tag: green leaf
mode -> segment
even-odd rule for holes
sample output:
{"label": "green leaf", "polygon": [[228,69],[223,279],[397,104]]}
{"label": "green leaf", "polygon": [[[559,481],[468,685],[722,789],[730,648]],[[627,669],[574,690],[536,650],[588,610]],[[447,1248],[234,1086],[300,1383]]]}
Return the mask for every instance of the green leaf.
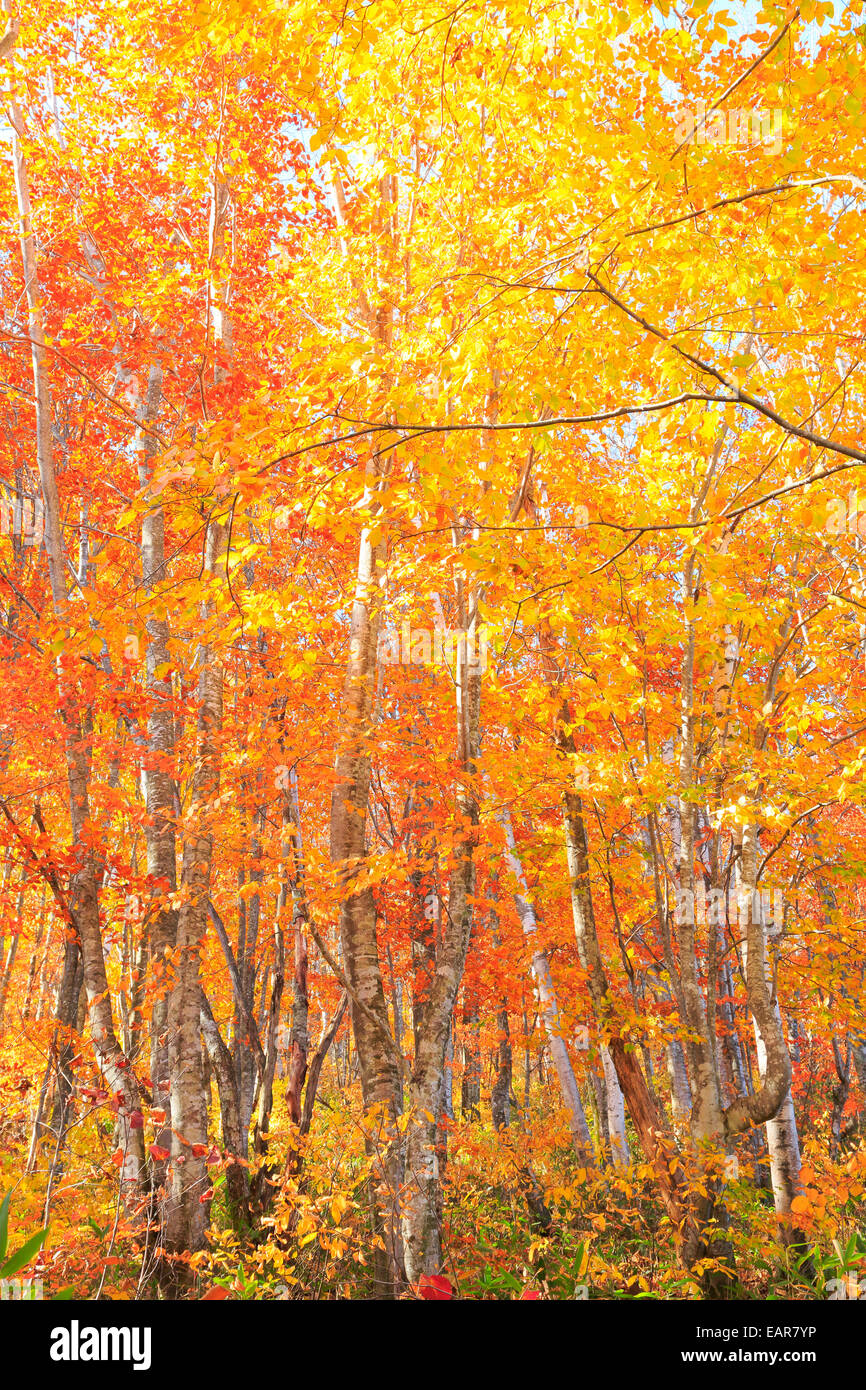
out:
{"label": "green leaf", "polygon": [[9,1210],[12,1194],[11,1190],[3,1199],[0,1203],[0,1261],[4,1258],[6,1253],[8,1236],[8,1224]]}
{"label": "green leaf", "polygon": [[48,1232],[47,1227],[35,1233],[0,1269],[0,1277],[7,1278],[23,1269],[35,1256],[43,1245]]}

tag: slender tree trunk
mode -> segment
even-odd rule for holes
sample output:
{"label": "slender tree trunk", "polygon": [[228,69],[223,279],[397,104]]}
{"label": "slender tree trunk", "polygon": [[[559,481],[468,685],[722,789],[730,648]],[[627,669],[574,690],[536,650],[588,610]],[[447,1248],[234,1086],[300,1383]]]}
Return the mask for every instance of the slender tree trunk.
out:
{"label": "slender tree trunk", "polygon": [[456,673],[458,772],[457,810],[461,831],[453,853],[447,909],[436,954],[435,971],[422,1016],[410,1082],[410,1118],[406,1138],[406,1180],[402,1205],[402,1227],[406,1274],[413,1283],[424,1274],[437,1273],[441,1267],[442,1164],[444,1160],[444,1138],[440,1122],[445,1098],[445,1057],[451,1033],[453,1014],[471,937],[476,876],[475,847],[479,817],[477,779],[481,740],[481,664],[474,659],[478,620],[476,603],[471,601],[462,626],[468,640],[458,653]]}
{"label": "slender tree trunk", "polygon": [[852,1052],[850,1040],[846,1039],[844,1050],[838,1037],[834,1032],[832,1039],[832,1045],[838,1084],[832,1090],[833,1107],[831,1116],[830,1135],[830,1157],[834,1161],[838,1158],[842,1128],[842,1119],[850,1091]]}
{"label": "slender tree trunk", "polygon": [[480,1016],[477,983],[467,981],[464,985],[464,999],[461,1031],[463,1060],[463,1073],[461,1083],[461,1115],[464,1120],[480,1120],[481,1082]]}
{"label": "slender tree trunk", "polygon": [[[174,810],[174,782],[170,768],[176,751],[169,650],[170,630],[167,618],[150,614],[146,621],[147,634],[145,688],[149,703],[145,749],[141,753],[146,815],[144,828],[150,900],[144,914],[154,998],[150,1029],[150,1078],[156,1104],[167,1100],[170,1088],[168,1019],[169,997],[169,960],[177,942],[178,910],[169,905],[168,896],[177,892],[177,855]],[[137,440],[140,484],[145,488],[150,481],[158,443],[148,428],[158,416],[162,394],[162,370],[156,363],[150,368],[146,392],[137,405],[140,424]],[[147,508],[142,523],[141,545],[142,583],[149,595],[166,579],[164,511],[156,502]],[[171,1126],[168,1120],[154,1132],[157,1147],[168,1150],[171,1144]],[[156,1190],[165,1182],[165,1162],[151,1159],[151,1179]]]}
{"label": "slender tree trunk", "polygon": [[220,1103],[223,1151],[229,1161],[225,1171],[229,1216],[235,1231],[243,1231],[250,1223],[248,1169],[240,1162],[231,1162],[231,1158],[241,1158],[245,1148],[237,1082],[232,1058],[213,1015],[210,1005],[202,989],[200,997],[200,1023],[202,1035],[213,1072],[216,1078]]}
{"label": "slender tree trunk", "polygon": [[761,896],[757,889],[758,836],[756,824],[749,822],[743,827],[741,857],[739,907],[741,942],[749,1005],[753,1018],[760,1085],[757,1095],[739,1097],[726,1111],[726,1120],[731,1134],[751,1123],[764,1122],[770,1158],[771,1178],[780,1236],[785,1244],[798,1244],[798,1236],[790,1220],[791,1203],[801,1189],[800,1177],[801,1155],[791,1093],[791,1064],[782,1026],[781,1015],[770,973],[766,925]]}
{"label": "slender tree trunk", "polygon": [[[43,882],[41,892],[40,903],[35,935],[28,973],[27,989],[22,1017],[26,1020],[31,1017],[33,1008],[33,996],[40,956],[39,951],[44,932],[46,911],[46,886]],[[43,966],[51,944],[51,930],[52,924],[50,921],[46,938],[43,958]]]}
{"label": "slender tree trunk", "polygon": [[851,1036],[852,1054],[856,1074],[863,1101],[866,1102],[866,1037],[859,1033]]}
{"label": "slender tree trunk", "polygon": [[498,1039],[495,1055],[495,1076],[491,1092],[491,1112],[495,1129],[507,1129],[511,1122],[511,1097],[513,1085],[513,1057],[507,1004],[504,998],[497,1014]]}
{"label": "slender tree trunk", "polygon": [[[166,1246],[171,1252],[195,1251],[204,1247],[208,1204],[201,1199],[208,1186],[205,1159],[208,1121],[202,1069],[200,953],[207,927],[213,856],[213,803],[219,793],[223,702],[223,676],[221,660],[208,640],[199,647],[199,667],[197,743],[191,793],[191,827],[183,848],[181,886],[184,897],[178,918],[176,946],[173,959],[173,980],[167,1015],[171,1113],[171,1155],[167,1172]],[[221,522],[211,520],[206,534],[205,581],[214,590],[225,552],[226,532]],[[208,597],[202,604],[202,621],[205,631],[214,624],[214,598]]]}
{"label": "slender tree trunk", "polygon": [[[513,1091],[513,1056],[507,996],[502,995],[496,1019],[498,1034],[494,1058],[494,1076],[490,1099],[493,1124],[497,1130],[508,1129],[511,1122],[511,1098]],[[492,910],[489,920],[489,927],[492,943],[497,952],[502,948],[497,913]]]}
{"label": "slender tree trunk", "polygon": [[[676,920],[678,955],[686,1022],[691,1037],[688,1046],[693,1097],[691,1124],[692,1137],[698,1145],[710,1144],[717,1146],[724,1143],[724,1124],[714,1039],[709,1025],[708,1008],[701,991],[696,946],[695,805],[696,775],[694,745],[694,687],[695,627],[690,615],[693,604],[694,563],[691,555],[685,568],[682,590],[686,617],[685,648],[682,671],[682,749],[679,773],[680,781],[679,817],[681,830],[679,873],[680,894]],[[714,1004],[715,978],[708,980],[708,989],[712,987]]]}
{"label": "slender tree trunk", "polygon": [[310,1044],[309,1031],[309,1003],[307,977],[308,957],[306,930],[309,914],[306,890],[297,778],[293,771],[288,794],[294,868],[292,880],[294,954],[291,1053],[288,1084],[286,1093],[289,1112],[293,1124],[300,1125],[302,1114],[302,1095],[307,1075]]}
{"label": "slender tree trunk", "polygon": [[680,1120],[687,1120],[691,1113],[692,1099],[683,1047],[678,1038],[672,1038],[666,1050],[668,1071],[671,1084],[671,1099],[674,1118]]}
{"label": "slender tree trunk", "polygon": [[0,1030],[2,1028],[3,1021],[11,979],[18,948],[23,922],[23,915],[26,873],[26,869],[22,869],[21,886],[19,890],[15,915],[16,925],[5,960],[0,971]]}
{"label": "slender tree trunk", "polygon": [[630,1160],[630,1155],[626,1131],[624,1099],[610,1052],[606,1046],[602,1045],[601,1056],[605,1079],[606,1107],[610,1148],[612,1161],[615,1167],[628,1167]]}
{"label": "slender tree trunk", "polygon": [[[554,1068],[557,1074],[562,1103],[568,1115],[575,1153],[581,1162],[591,1166],[592,1159],[592,1142],[576,1079],[563,1034],[558,1003],[547,954],[539,949],[534,949],[531,966],[538,991],[540,1005]],[[525,937],[534,943],[537,933],[537,921],[534,907],[530,900],[525,877],[518,855],[510,818],[506,814],[501,818],[505,835],[507,863],[519,886],[514,899]]]}
{"label": "slender tree trunk", "polygon": [[[377,646],[385,545],[366,525],[360,538],[356,587],[351,617],[350,648],[343,699],[343,742],[336,761],[337,782],[332,795],[330,823],[330,852],[341,889],[340,932],[343,960],[350,993],[350,1009],[365,1109],[381,1105],[386,1118],[377,1169],[372,1186],[374,1227],[385,1248],[374,1255],[374,1275],[381,1297],[392,1296],[402,1288],[403,1268],[402,1241],[398,1216],[402,1169],[401,1145],[395,1124],[402,1105],[402,1071],[388,1023],[379,951],[374,897],[371,888],[353,886],[366,861],[366,824],[377,665]],[[372,456],[368,465],[364,510],[377,511],[377,498],[385,483],[382,457]]]}
{"label": "slender tree trunk", "polygon": [[270,1208],[275,1192],[273,1181],[275,1166],[267,1161],[269,1125],[273,1102],[273,1087],[279,1052],[280,1016],[285,983],[285,938],[284,927],[290,900],[293,905],[293,922],[301,933],[304,999],[306,994],[306,946],[300,920],[297,869],[292,867],[292,858],[297,852],[299,843],[295,838],[301,828],[293,822],[291,799],[284,798],[282,815],[283,835],[281,857],[283,879],[279,895],[274,925],[274,962],[265,1033],[264,1062],[259,1087],[253,1150],[260,1162],[253,1188],[254,1197],[259,1212],[265,1212]]}
{"label": "slender tree trunk", "polygon": [[309,1131],[312,1121],[322,1067],[326,1057],[337,1035],[348,1006],[348,995],[343,991],[335,1013],[324,1031],[314,1054],[310,1062],[304,1094],[304,1100],[300,1124],[300,1135],[306,1135]]}

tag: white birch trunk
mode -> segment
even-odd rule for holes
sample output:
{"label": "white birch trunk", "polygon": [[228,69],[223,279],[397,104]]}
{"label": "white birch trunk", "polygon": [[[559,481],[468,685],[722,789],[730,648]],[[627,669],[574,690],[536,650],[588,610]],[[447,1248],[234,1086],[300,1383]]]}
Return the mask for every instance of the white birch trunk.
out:
{"label": "white birch trunk", "polygon": [[612,1161],[615,1167],[627,1167],[631,1161],[626,1131],[624,1098],[619,1082],[613,1060],[607,1047],[602,1044],[601,1055],[605,1081],[608,1127]]}
{"label": "white birch trunk", "polygon": [[[762,896],[757,891],[757,831],[753,823],[743,829],[739,904],[741,939],[744,969],[746,976],[755,1037],[758,1068],[762,1089],[771,1082],[771,1070],[786,1077],[778,1098],[778,1108],[765,1122],[775,1209],[783,1222],[782,1231],[784,1236],[793,1199],[801,1189],[800,1175],[801,1155],[796,1121],[790,1087],[790,1063],[785,1043],[780,1007],[772,982]],[[771,1048],[774,1052],[775,1068],[771,1068]],[[759,988],[751,983],[760,975]],[[782,1067],[782,1052],[788,1067]]]}

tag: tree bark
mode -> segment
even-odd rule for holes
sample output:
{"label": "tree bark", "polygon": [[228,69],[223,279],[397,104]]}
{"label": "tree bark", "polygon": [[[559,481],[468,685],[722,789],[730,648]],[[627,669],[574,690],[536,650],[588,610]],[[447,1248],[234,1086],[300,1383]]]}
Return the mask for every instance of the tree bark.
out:
{"label": "tree bark", "polygon": [[[172,1253],[195,1251],[204,1247],[208,1205],[201,1199],[208,1185],[204,1155],[207,1137],[207,1106],[204,1088],[200,1034],[201,1002],[200,955],[207,927],[213,856],[212,806],[219,792],[223,703],[223,676],[221,659],[209,640],[200,645],[198,655],[200,668],[196,752],[191,791],[191,827],[183,848],[181,887],[184,896],[178,919],[176,946],[172,956],[173,978],[167,1013],[171,1116],[171,1153],[167,1174],[168,1191],[165,1216],[165,1246]],[[214,586],[225,553],[226,535],[224,525],[212,518],[207,529],[204,572],[207,585]],[[214,599],[208,596],[202,604],[202,622],[206,629],[214,620]],[[203,1149],[200,1156],[194,1152],[194,1146]]]}
{"label": "tree bark", "polygon": [[738,1097],[726,1111],[725,1119],[729,1134],[733,1135],[754,1124],[764,1123],[770,1158],[770,1172],[780,1236],[784,1244],[796,1246],[802,1243],[790,1219],[791,1203],[801,1190],[800,1175],[801,1159],[798,1134],[790,1088],[792,1072],[778,1001],[771,980],[766,926],[761,896],[757,889],[758,834],[754,822],[749,822],[743,827],[740,870],[739,912],[742,950],[748,1000],[753,1020],[760,1085],[755,1093]]}
{"label": "tree bark", "polygon": [[206,996],[201,989],[200,1000],[200,1028],[219,1091],[223,1150],[229,1162],[225,1174],[229,1216],[235,1231],[243,1232],[250,1222],[248,1168],[241,1162],[230,1162],[244,1157],[245,1144],[236,1075],[231,1054],[223,1039]]}
{"label": "tree bark", "polygon": [[[403,1257],[399,1218],[399,1196],[402,1179],[402,1153],[396,1122],[402,1106],[402,1080],[400,1063],[388,1023],[378,943],[375,903],[372,888],[354,886],[365,865],[367,805],[370,781],[380,608],[384,575],[385,539],[374,536],[372,522],[364,527],[359,542],[357,576],[351,616],[350,644],[342,708],[343,740],[336,761],[337,782],[332,795],[330,821],[330,852],[341,889],[340,932],[343,959],[350,995],[350,1010],[365,1109],[380,1106],[383,1116],[383,1140],[373,1182],[374,1230],[385,1246],[374,1255],[374,1275],[381,1298],[398,1294],[403,1283]],[[372,455],[368,463],[363,509],[375,515],[386,472],[382,456]]]}

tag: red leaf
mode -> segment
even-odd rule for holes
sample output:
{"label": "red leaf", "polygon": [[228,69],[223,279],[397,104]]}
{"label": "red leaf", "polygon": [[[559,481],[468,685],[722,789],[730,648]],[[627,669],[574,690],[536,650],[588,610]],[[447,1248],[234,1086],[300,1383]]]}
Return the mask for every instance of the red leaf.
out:
{"label": "red leaf", "polygon": [[541,1300],[541,1295],[538,1291],[527,1288],[525,1288],[520,1295],[520,1301],[525,1300]]}
{"label": "red leaf", "polygon": [[210,1187],[201,1194],[198,1201],[203,1204],[213,1199],[214,1191],[213,1187]]}
{"label": "red leaf", "polygon": [[164,1161],[168,1159],[170,1155],[168,1150],[161,1146],[156,1144],[151,1144],[149,1151],[152,1158],[156,1161]]}
{"label": "red leaf", "polygon": [[204,1144],[192,1144],[191,1148],[192,1156],[199,1157],[205,1156],[208,1152],[208,1146]]}
{"label": "red leaf", "polygon": [[421,1298],[427,1300],[449,1300],[453,1298],[453,1289],[451,1283],[446,1277],[438,1275],[422,1275],[419,1280],[418,1289]]}
{"label": "red leaf", "polygon": [[212,1301],[223,1300],[229,1298],[228,1290],[220,1286],[215,1286],[203,1295],[201,1301]]}
{"label": "red leaf", "polygon": [[144,1118],[142,1112],[139,1110],[135,1110],[129,1114],[129,1121],[130,1129],[134,1130],[143,1129],[144,1125]]}

